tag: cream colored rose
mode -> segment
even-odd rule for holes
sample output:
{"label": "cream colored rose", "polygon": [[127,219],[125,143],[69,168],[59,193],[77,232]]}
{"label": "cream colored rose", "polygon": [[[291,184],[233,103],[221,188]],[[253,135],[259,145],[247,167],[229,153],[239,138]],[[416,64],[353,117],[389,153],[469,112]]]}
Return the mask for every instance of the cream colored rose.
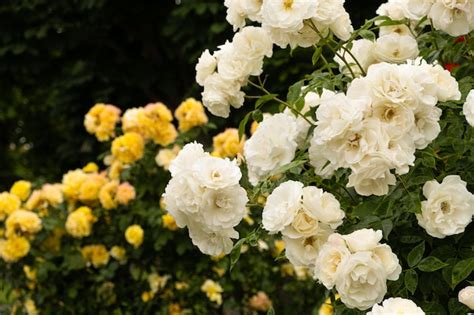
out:
{"label": "cream colored rose", "polygon": [[441,184],[434,180],[426,182],[423,188],[423,194],[428,199],[422,202],[422,213],[416,215],[418,220],[419,225],[423,227],[429,235],[438,238],[444,238],[448,236],[463,233],[467,225],[471,223],[474,212],[474,196],[466,189],[466,183],[457,175],[445,176]]}
{"label": "cream colored rose", "polygon": [[472,310],[474,310],[474,286],[470,286],[466,287],[459,292],[458,297],[459,302],[464,304],[470,308]]}
{"label": "cream colored rose", "polygon": [[333,234],[329,236],[328,240],[322,247],[319,253],[317,258],[317,262],[314,270],[314,274],[315,278],[319,280],[327,289],[331,289],[335,284],[336,278],[338,274],[338,268],[342,261],[352,254],[349,251],[344,240],[340,234]]}
{"label": "cream colored rose", "polygon": [[401,315],[423,315],[425,314],[421,308],[416,305],[413,301],[407,299],[399,298],[390,298],[383,301],[382,305],[374,305],[371,311],[366,314],[369,315],[390,315],[394,314]]}
{"label": "cream colored rose", "polygon": [[337,292],[340,294],[342,302],[349,308],[356,308],[360,310],[365,310],[382,301],[387,291],[386,278],[386,272],[383,266],[378,260],[374,258],[371,252],[358,252],[349,256],[341,262],[337,269],[337,274],[335,284]]}
{"label": "cream colored rose", "polygon": [[469,92],[469,93],[463,106],[463,111],[462,111],[466,119],[469,124],[470,125],[474,127],[474,89]]}
{"label": "cream colored rose", "polygon": [[397,33],[391,33],[378,38],[375,44],[374,51],[374,55],[376,59],[380,62],[398,63],[402,63],[409,59],[413,59],[417,57],[419,53],[417,41],[411,36],[405,35],[401,35]]}

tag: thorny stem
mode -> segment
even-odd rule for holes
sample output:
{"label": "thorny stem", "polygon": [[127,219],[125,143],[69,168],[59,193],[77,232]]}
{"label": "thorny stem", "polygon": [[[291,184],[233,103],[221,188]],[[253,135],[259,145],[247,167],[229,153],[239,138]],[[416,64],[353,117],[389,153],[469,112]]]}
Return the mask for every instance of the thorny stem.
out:
{"label": "thorny stem", "polygon": [[[295,109],[288,103],[284,101],[277,97],[273,97],[274,100],[288,108],[294,112],[295,112],[301,117],[308,123],[312,126],[314,126],[316,125],[312,122],[305,116],[299,111]],[[257,84],[249,80],[248,79],[248,83],[268,95],[272,94],[262,85]]]}

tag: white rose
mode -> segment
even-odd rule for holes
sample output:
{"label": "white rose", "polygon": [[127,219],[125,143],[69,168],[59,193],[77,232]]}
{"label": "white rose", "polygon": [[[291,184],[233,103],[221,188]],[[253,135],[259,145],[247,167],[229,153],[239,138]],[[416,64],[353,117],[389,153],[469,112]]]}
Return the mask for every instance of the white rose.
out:
{"label": "white rose", "polygon": [[234,36],[233,41],[234,48],[236,52],[248,58],[263,58],[264,56],[271,57],[273,52],[273,44],[271,40],[267,31],[260,27],[249,26],[244,28]]}
{"label": "white rose", "polygon": [[390,315],[394,314],[401,315],[425,315],[424,311],[419,307],[412,301],[407,299],[399,298],[390,298],[383,301],[382,305],[374,305],[371,311],[366,314],[369,315]]}
{"label": "white rose", "polygon": [[217,60],[210,54],[209,50],[206,49],[202,54],[198,60],[198,62],[196,65],[196,81],[200,86],[204,86],[206,79],[210,76],[216,71],[217,65]]}
{"label": "white rose", "polygon": [[245,19],[248,18],[254,21],[261,21],[260,12],[262,1],[258,0],[225,0],[223,4],[227,7],[227,11],[226,20],[234,27],[234,31],[245,26]]}
{"label": "white rose", "polygon": [[345,11],[334,23],[330,25],[330,28],[336,36],[342,40],[349,40],[350,36],[354,29],[353,28],[350,18],[349,14]]}
{"label": "white rose", "polygon": [[401,24],[396,25],[382,26],[381,26],[379,30],[379,37],[382,37],[389,34],[396,33],[403,36],[413,36],[411,32],[410,33],[410,29],[407,25]]}
{"label": "white rose", "polygon": [[262,215],[262,222],[265,229],[271,233],[275,233],[283,230],[287,226],[292,223],[298,211],[301,207],[301,202],[303,187],[302,183],[294,181],[288,181],[281,184],[276,188],[272,192],[267,199]]}
{"label": "white rose", "polygon": [[450,72],[439,65],[432,65],[426,64],[429,68],[428,70],[431,74],[436,84],[437,88],[437,97],[440,101],[444,102],[450,100],[461,100],[461,94],[458,83],[454,77],[452,76]]}
{"label": "white rose", "polygon": [[459,302],[464,304],[470,308],[472,310],[474,310],[474,286],[469,286],[459,291],[458,298]]}
{"label": "white rose", "polygon": [[423,227],[429,235],[438,238],[443,238],[447,236],[463,233],[467,225],[471,223],[474,212],[474,195],[468,191],[466,187],[466,183],[457,175],[445,176],[441,184],[434,180],[426,182],[423,188],[423,193],[427,200],[422,202],[422,213],[416,215],[418,220],[419,225]]}
{"label": "white rose", "polygon": [[406,4],[405,8],[408,13],[407,17],[413,20],[420,20],[425,16],[427,16],[435,0],[406,0],[405,2]]}
{"label": "white rose", "polygon": [[322,226],[317,219],[313,218],[304,208],[300,208],[291,223],[291,224],[286,226],[282,231],[283,235],[289,238],[295,239],[305,237],[307,238],[315,235]]}
{"label": "white rose", "polygon": [[194,245],[198,247],[202,253],[212,256],[217,256],[223,254],[229,254],[233,247],[233,243],[231,239],[235,239],[239,237],[239,233],[232,228],[215,232],[208,230],[202,225],[198,223],[192,223],[188,225],[189,235]]}
{"label": "white rose", "polygon": [[311,18],[316,9],[317,1],[297,0],[274,0],[272,1],[264,1],[263,3],[261,12],[262,16],[262,25],[283,29],[288,32],[292,32],[300,30],[303,26],[303,20]]}
{"label": "white rose", "polygon": [[396,104],[387,102],[375,105],[372,108],[372,116],[383,122],[383,126],[390,136],[391,139],[398,139],[404,136],[411,130],[415,127],[415,118],[413,110],[401,104]]}
{"label": "white rose", "polygon": [[345,241],[350,251],[353,253],[360,251],[371,251],[375,249],[379,244],[379,243],[382,238],[382,231],[378,230],[376,231],[372,229],[362,229],[354,231],[350,234],[346,235],[342,235],[342,237]]}
{"label": "white rose", "polygon": [[354,100],[341,93],[336,93],[326,90],[324,90],[321,96],[320,104],[316,110],[317,126],[314,131],[314,135],[312,141],[315,145],[322,144],[338,136],[347,131],[350,127],[359,123],[362,121],[364,114],[368,107],[366,100]]}
{"label": "white rose", "polygon": [[291,162],[294,158],[297,146],[296,140],[298,136],[298,125],[294,116],[280,113],[264,119],[260,124],[256,131],[249,140],[245,142],[244,149],[244,154],[249,171],[249,180],[254,186],[263,178],[271,173],[275,169]]}
{"label": "white rose", "polygon": [[202,144],[196,142],[192,142],[185,145],[180,151],[170,164],[169,170],[173,178],[174,177],[191,172],[193,163],[198,160],[208,155],[204,151]]}
{"label": "white rose", "polygon": [[409,59],[413,59],[417,57],[419,53],[417,41],[411,36],[401,35],[397,33],[390,33],[390,34],[380,37],[377,40],[374,47],[374,56],[379,62],[402,63]]}
{"label": "white rose", "polygon": [[320,228],[315,235],[307,237],[291,238],[284,236],[283,237],[285,244],[285,255],[294,266],[298,267],[303,266],[313,268],[316,263],[319,251],[328,238],[332,233],[332,229],[325,227],[327,228]]}
{"label": "white rose", "polygon": [[215,73],[208,77],[205,83],[204,90],[202,93],[202,100],[205,107],[214,115],[219,117],[228,118],[230,111],[230,107],[239,108],[244,104],[244,93],[240,91],[241,86],[233,80],[224,80],[219,73]]}
{"label": "white rose", "polygon": [[[367,72],[369,66],[376,62],[375,58],[373,53],[375,45],[372,41],[365,39],[359,39],[352,42],[352,46],[350,52],[355,58],[355,59],[347,52],[343,49],[340,49],[338,53],[343,56],[352,71],[356,76],[360,76],[363,73],[355,61],[357,60],[364,71]],[[344,74],[348,76],[350,75],[350,71],[348,67],[344,61],[337,56],[333,59],[339,66],[339,68]]]}
{"label": "white rose", "polygon": [[[245,83],[247,79],[250,75],[257,75],[261,74],[263,65],[263,56],[259,57],[251,56],[241,51],[245,47],[237,47],[232,43],[227,43],[219,47],[221,49],[214,54],[218,62],[217,66],[219,75],[222,79],[237,83],[241,85]],[[240,45],[245,45],[242,38],[237,37]]]}
{"label": "white rose", "polygon": [[406,75],[401,66],[384,62],[371,65],[368,70],[366,78],[358,78],[352,81],[348,88],[347,95],[350,98],[357,99],[370,97],[373,105],[388,102],[396,104],[401,104],[415,109],[419,102],[418,86]]}
{"label": "white rose", "polygon": [[304,98],[305,104],[305,108],[311,109],[309,108],[314,108],[320,105],[321,98],[319,94],[311,91],[307,93],[306,94]]}
{"label": "white rose", "polygon": [[314,167],[315,173],[325,179],[330,178],[339,167],[336,163],[329,161],[332,155],[327,145],[318,145],[313,141],[311,141],[309,150],[308,151],[310,160],[310,164]]}
{"label": "white rose", "polygon": [[357,252],[343,259],[337,269],[337,274],[335,284],[337,292],[340,294],[341,300],[348,308],[356,308],[360,310],[365,310],[382,301],[387,291],[386,280],[386,273],[384,267],[378,260],[374,259],[371,252]]}
{"label": "white rose", "polygon": [[393,166],[391,161],[384,155],[375,154],[365,158],[357,164],[352,166],[352,170],[347,187],[354,187],[356,191],[360,195],[366,196],[375,195],[380,196],[388,194],[389,185],[395,185],[396,179],[394,175],[389,171]]}
{"label": "white rose", "polygon": [[467,121],[469,124],[470,125],[474,127],[474,89],[472,90],[471,90],[467,96],[466,100],[463,106],[463,110],[462,111],[465,116]]}
{"label": "white rose", "polygon": [[328,240],[321,248],[318,255],[316,265],[314,271],[314,275],[329,291],[335,284],[336,278],[339,273],[338,268],[341,262],[351,255],[350,251],[348,249],[344,240],[340,234],[335,233],[329,236]]}
{"label": "white rose", "polygon": [[382,4],[376,11],[377,15],[382,16],[386,16],[393,20],[401,20],[405,18],[406,16],[406,12],[404,2],[403,0],[390,0],[387,2]]}
{"label": "white rose", "polygon": [[373,249],[373,253],[379,258],[386,271],[388,280],[396,281],[399,277],[402,270],[398,257],[393,253],[391,247],[385,244],[379,244]]}
{"label": "white rose", "polygon": [[342,224],[345,214],[341,209],[339,201],[329,192],[325,192],[321,189],[313,186],[303,187],[303,205],[305,212],[309,214],[313,219],[316,219],[321,222],[328,225],[333,229],[335,229]]}
{"label": "white rose", "polygon": [[435,106],[427,105],[418,106],[414,113],[415,123],[413,129],[409,132],[415,144],[417,149],[423,149],[427,147],[439,134],[441,130],[439,123],[440,118],[442,113],[441,109]]}
{"label": "white rose", "polygon": [[218,189],[206,189],[203,193],[200,206],[201,211],[197,215],[196,220],[204,224],[209,229],[212,231],[217,231],[224,229],[231,228],[239,224],[239,223],[247,213],[246,204],[248,201],[247,195],[245,190],[237,184],[236,185]]}
{"label": "white rose", "polygon": [[241,173],[240,169],[237,165],[236,160],[230,161],[229,159],[225,159],[209,156],[207,156],[193,162],[193,170],[196,180],[198,180],[200,185],[212,189],[219,189],[235,185],[239,183],[241,177]]}
{"label": "white rose", "polygon": [[463,0],[459,1],[453,0],[436,0],[429,13],[429,17],[432,19],[434,27],[447,33],[452,36],[458,36],[467,34],[474,29],[474,5],[472,1],[468,0]]}
{"label": "white rose", "polygon": [[189,216],[194,215],[199,212],[202,201],[202,197],[203,189],[196,183],[192,177],[181,176],[175,177],[170,180],[166,188],[163,196],[166,207],[170,214],[175,218],[176,222],[179,227],[185,227],[189,222]]}
{"label": "white rose", "polygon": [[289,45],[293,50],[297,47],[310,47],[316,44],[320,40],[319,36],[306,22],[303,27],[296,31],[288,31],[284,29],[266,26],[264,26],[268,33],[273,43],[282,48],[285,48]]}

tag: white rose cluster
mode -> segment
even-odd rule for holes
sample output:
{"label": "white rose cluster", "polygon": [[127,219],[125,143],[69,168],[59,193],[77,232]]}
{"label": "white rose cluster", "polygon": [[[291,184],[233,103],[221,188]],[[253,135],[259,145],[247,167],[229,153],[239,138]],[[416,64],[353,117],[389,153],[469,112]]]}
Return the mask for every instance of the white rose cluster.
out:
{"label": "white rose cluster", "polygon": [[407,299],[399,298],[390,298],[383,301],[382,305],[374,305],[371,311],[366,314],[369,315],[391,315],[395,314],[400,315],[423,315],[426,313],[412,301]]}
{"label": "white rose cluster", "polygon": [[295,181],[286,181],[275,188],[268,198],[262,214],[262,221],[264,229],[273,234],[281,231],[286,247],[286,256],[295,267],[307,267],[311,270],[314,268],[319,251],[321,247],[338,226],[342,224],[345,213],[341,210],[340,205],[336,198],[331,194],[313,186],[304,187],[302,183]]}
{"label": "white rose cluster", "polygon": [[[290,110],[286,109],[283,113],[279,113],[274,115],[267,115],[259,125],[255,132],[244,145],[244,155],[248,169],[249,180],[252,185],[256,185],[261,180],[267,176],[274,170],[291,162],[295,156],[295,151],[305,142],[310,126],[310,124],[303,117],[294,115]],[[319,103],[319,94],[312,92],[308,92],[305,97],[305,104],[301,112],[304,116],[312,107],[316,107]],[[306,119],[311,121],[310,117]]]}
{"label": "white rose cluster", "polygon": [[323,1],[319,0],[226,0],[224,3],[227,8],[227,20],[236,30],[245,26],[247,19],[254,22],[259,22],[269,33],[274,43],[283,48],[289,45],[293,48],[298,46],[303,47],[309,47],[317,43],[320,38],[314,29],[317,28],[320,33],[326,33],[329,29],[338,37],[346,41],[353,30],[349,15],[344,8],[344,0],[327,0]]}
{"label": "white rose cluster", "polygon": [[419,225],[423,227],[429,235],[438,238],[444,238],[448,236],[463,233],[465,229],[471,222],[474,215],[474,195],[467,190],[466,186],[466,182],[456,175],[445,176],[441,184],[434,180],[426,182],[423,187],[423,193],[427,200],[422,201],[422,209],[421,213],[416,215]]}
{"label": "white rose cluster", "polygon": [[169,168],[172,177],[165,190],[164,199],[167,209],[174,218],[179,227],[188,227],[189,234],[193,242],[203,253],[214,256],[229,253],[233,246],[232,238],[238,238],[239,234],[234,228],[243,218],[246,214],[246,204],[248,200],[246,192],[239,184],[241,177],[241,172],[235,161],[213,157],[204,151],[201,144],[191,143],[185,146],[171,163]]}
{"label": "white rose cluster", "polygon": [[337,168],[351,168],[348,187],[354,187],[358,194],[366,196],[373,195],[384,195],[388,193],[389,185],[395,185],[396,179],[391,170],[400,175],[407,173],[415,158],[414,154],[417,149],[423,149],[436,138],[440,131],[439,121],[442,111],[436,106],[438,101],[459,100],[461,96],[457,81],[439,65],[430,65],[423,61],[417,60],[403,65],[380,63],[370,66],[366,76],[352,81],[346,94],[324,90],[321,96],[320,104],[316,111],[317,120],[309,151],[310,161],[318,175],[328,178]]}
{"label": "white rose cluster", "polygon": [[377,11],[377,14],[390,17],[393,20],[400,20],[407,18],[413,21],[418,21],[427,15],[432,21],[435,29],[443,31],[452,36],[458,36],[467,34],[474,29],[474,0],[389,0],[388,2],[381,5]]}
{"label": "white rose cluster", "polygon": [[387,280],[396,281],[401,273],[401,268],[398,258],[392,251],[389,245],[379,243],[382,238],[382,232],[369,229],[362,229],[347,235],[342,235],[335,233],[329,236],[328,240],[321,248],[317,258],[315,269],[315,277],[329,290],[335,287],[340,296],[341,300],[347,307],[365,310],[382,301],[387,291]]}
{"label": "white rose cluster", "polygon": [[229,116],[231,106],[235,108],[240,108],[244,102],[244,94],[241,90],[242,86],[246,86],[249,76],[259,76],[262,72],[264,56],[271,57],[273,52],[273,45],[267,32],[263,28],[259,27],[247,26],[234,35],[232,42],[227,42],[223,45],[219,46],[218,50],[212,54],[206,49],[199,59],[196,68],[196,82],[205,88],[202,94],[202,100],[204,105],[213,115],[226,118]]}

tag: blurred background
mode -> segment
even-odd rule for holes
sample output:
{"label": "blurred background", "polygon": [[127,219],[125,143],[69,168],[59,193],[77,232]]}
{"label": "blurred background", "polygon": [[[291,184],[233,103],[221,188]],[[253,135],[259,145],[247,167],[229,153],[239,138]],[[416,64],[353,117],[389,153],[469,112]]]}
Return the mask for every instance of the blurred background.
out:
{"label": "blurred background", "polygon": [[[152,1],[90,0],[51,1],[43,0],[2,0],[0,7],[0,190],[6,189],[14,181],[21,178],[48,181],[58,180],[65,170],[76,168],[97,157],[107,147],[98,143],[93,136],[88,135],[83,126],[83,117],[91,106],[98,102],[113,104],[123,109],[160,101],[174,109],[188,96],[200,98],[200,89],[194,82],[194,66],[202,51],[207,48],[212,50],[232,37],[232,29],[226,21],[223,0],[164,0]],[[309,51],[296,50],[290,60],[280,49],[266,67],[265,72],[269,74],[269,86],[273,92],[284,93],[282,81],[295,80],[305,70],[311,71]],[[374,15],[382,0],[347,0],[345,5],[350,14],[355,27]],[[232,120],[214,119],[219,129],[238,126],[239,115],[234,115]]]}

